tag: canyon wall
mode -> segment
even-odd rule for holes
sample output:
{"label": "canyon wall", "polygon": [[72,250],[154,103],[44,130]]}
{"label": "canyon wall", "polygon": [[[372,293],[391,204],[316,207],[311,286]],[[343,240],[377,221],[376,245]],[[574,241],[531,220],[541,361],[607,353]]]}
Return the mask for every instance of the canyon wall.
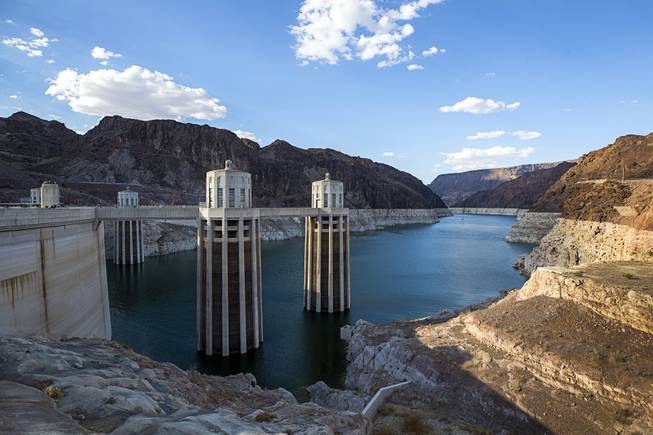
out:
{"label": "canyon wall", "polygon": [[0,334],[21,335],[35,334],[57,337],[95,337],[109,339],[111,335],[103,230],[103,223],[89,222],[22,230],[0,231],[0,330]]}

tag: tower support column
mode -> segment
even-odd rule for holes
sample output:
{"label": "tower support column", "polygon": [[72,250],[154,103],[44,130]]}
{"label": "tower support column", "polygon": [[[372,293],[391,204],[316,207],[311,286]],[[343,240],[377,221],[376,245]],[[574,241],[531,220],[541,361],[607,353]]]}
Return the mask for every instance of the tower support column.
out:
{"label": "tower support column", "polygon": [[142,224],[142,220],[129,220],[127,221],[116,221],[114,224],[114,263],[123,265],[130,264],[136,264],[144,262],[144,250]]}
{"label": "tower support column", "polygon": [[348,216],[348,209],[337,209],[333,210],[321,210],[314,216],[306,217],[305,240],[304,247],[305,251],[304,260],[304,289],[305,309],[320,312],[341,312],[346,310],[350,307],[349,294],[349,241],[347,220]]}
{"label": "tower support column", "polygon": [[[211,208],[200,208],[200,216],[198,226],[198,262],[204,257],[206,266],[202,269],[198,266],[197,294],[199,299],[198,306],[198,349],[208,355],[219,355],[226,356],[236,353],[245,353],[249,350],[260,346],[263,334],[261,310],[261,287],[259,209]],[[206,224],[206,242],[201,244]]]}

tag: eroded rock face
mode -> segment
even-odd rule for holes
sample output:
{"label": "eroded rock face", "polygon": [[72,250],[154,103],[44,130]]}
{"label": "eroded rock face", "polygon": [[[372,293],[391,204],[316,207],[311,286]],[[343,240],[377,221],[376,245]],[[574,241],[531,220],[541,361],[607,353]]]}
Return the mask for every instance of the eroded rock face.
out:
{"label": "eroded rock face", "polygon": [[396,421],[419,418],[424,431],[509,431],[521,433],[650,433],[653,429],[653,336],[648,329],[653,317],[650,295],[651,272],[643,264],[620,263],[572,269],[539,269],[523,289],[510,292],[507,297],[487,307],[470,308],[457,315],[381,325],[359,322],[353,329],[348,351],[347,387],[367,392],[375,391],[379,387],[407,379],[413,383],[389,398],[390,404],[380,411],[381,416],[391,416],[390,426],[385,426],[385,417],[375,420],[375,429],[397,427]]}
{"label": "eroded rock face", "polygon": [[[360,414],[324,408],[313,403],[298,404],[293,395],[283,389],[265,390],[258,386],[254,377],[248,373],[225,377],[203,375],[195,371],[184,371],[169,363],[157,363],[114,342],[84,339],[54,340],[43,338],[21,338],[1,337],[0,342],[0,382],[10,380],[14,383],[11,390],[30,400],[25,410],[14,406],[13,411],[19,418],[22,412],[31,412],[32,419],[16,418],[12,427],[16,432],[32,431],[36,426],[63,432],[79,432],[78,428],[89,432],[138,433],[168,432],[173,433],[236,433],[244,431],[254,433],[325,433],[344,432],[362,434],[367,432],[369,424]],[[0,404],[9,400],[5,389],[0,392]],[[1,413],[0,419],[7,418],[6,413]],[[38,426],[42,422],[50,425]]]}
{"label": "eroded rock face", "polygon": [[559,219],[553,228],[530,253],[521,259],[518,266],[525,274],[529,275],[539,266],[562,266],[566,267],[597,262],[634,261],[649,263],[653,263],[653,231],[641,230],[625,225],[616,224],[608,222],[597,222],[566,219]]}
{"label": "eroded rock face", "polygon": [[525,211],[517,215],[518,222],[513,225],[506,237],[507,241],[513,243],[539,244],[542,239],[554,226],[560,216],[560,213],[541,213]]}
{"label": "eroded rock face", "polygon": [[630,262],[618,262],[614,263],[597,263],[570,268],[558,267],[539,267],[517,295],[520,300],[536,296],[544,296],[569,300],[584,306],[601,315],[612,319],[638,330],[653,334],[653,264]]}
{"label": "eroded rock face", "polygon": [[311,401],[319,405],[329,408],[344,411],[361,412],[365,407],[370,398],[368,395],[354,392],[349,390],[340,390],[332,388],[322,381],[320,381],[306,388],[309,393]]}

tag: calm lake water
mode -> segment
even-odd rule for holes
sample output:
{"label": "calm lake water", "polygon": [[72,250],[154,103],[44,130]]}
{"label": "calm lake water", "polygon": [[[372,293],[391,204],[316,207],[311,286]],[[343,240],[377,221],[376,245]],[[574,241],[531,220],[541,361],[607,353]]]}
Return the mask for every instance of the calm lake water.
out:
{"label": "calm lake water", "polygon": [[351,311],[338,314],[319,314],[303,311],[303,239],[263,243],[262,257],[263,281],[264,343],[262,347],[243,356],[205,358],[196,352],[195,294],[196,256],[194,251],[149,258],[140,266],[118,266],[108,263],[108,272],[113,338],[156,360],[172,362],[185,369],[194,368],[206,373],[225,375],[246,371],[254,373],[260,385],[268,387],[283,387],[305,398],[303,387],[322,379],[335,388],[342,386],[346,364],[344,343],[339,338],[339,327],[363,319],[377,323],[428,316],[445,309],[460,308],[497,295],[499,291],[521,286],[524,279],[510,266],[515,257],[530,250],[531,246],[506,243],[504,237],[516,219],[510,217],[458,215],[442,219],[439,224],[411,226],[351,236]]}

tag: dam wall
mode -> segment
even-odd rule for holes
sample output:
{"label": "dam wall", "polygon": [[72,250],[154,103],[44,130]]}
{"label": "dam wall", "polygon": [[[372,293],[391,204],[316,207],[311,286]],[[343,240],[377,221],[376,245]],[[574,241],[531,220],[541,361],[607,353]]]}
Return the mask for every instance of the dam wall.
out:
{"label": "dam wall", "polygon": [[0,317],[0,334],[24,336],[31,334],[55,337],[86,337],[111,339],[111,329],[107,283],[103,223],[96,221],[84,222],[72,222],[65,225],[54,225],[42,228],[5,230],[0,231]]}

